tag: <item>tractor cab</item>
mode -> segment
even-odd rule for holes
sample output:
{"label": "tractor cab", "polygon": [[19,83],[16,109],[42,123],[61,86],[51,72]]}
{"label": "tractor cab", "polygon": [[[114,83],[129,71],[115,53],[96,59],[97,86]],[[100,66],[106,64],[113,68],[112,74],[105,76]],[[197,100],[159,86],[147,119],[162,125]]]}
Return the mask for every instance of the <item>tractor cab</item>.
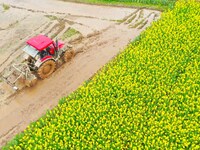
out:
{"label": "tractor cab", "polygon": [[24,50],[26,53],[34,58],[35,58],[36,54],[37,55],[39,56],[41,61],[44,61],[46,56],[47,59],[48,58],[53,57],[51,58],[55,58],[58,50],[62,48],[64,45],[64,43],[62,42],[57,42],[59,41],[54,42],[53,40],[48,37],[44,35],[39,35],[37,36],[32,38],[27,41],[27,45],[24,49]]}
{"label": "tractor cab", "polygon": [[39,35],[30,39],[26,42],[27,44],[26,46],[23,50],[25,53],[24,57],[27,62],[29,67],[31,71],[36,72],[37,75],[42,79],[46,78],[51,74],[53,73],[56,67],[56,62],[61,58],[65,59],[64,60],[64,61],[68,61],[73,55],[73,52],[65,51],[67,50],[63,48],[64,44],[63,42],[59,41],[54,42],[53,40],[48,37],[44,35]]}
{"label": "tractor cab", "polygon": [[55,50],[56,48],[54,41],[48,37],[44,35],[39,35],[37,36],[32,38],[27,41],[27,44],[33,47],[38,51],[40,52],[45,50],[48,46],[53,45]]}
{"label": "tractor cab", "polygon": [[48,37],[44,35],[39,35],[37,36],[32,38],[27,41],[27,46],[31,46],[32,47],[37,51],[40,56],[40,59],[42,59],[46,56],[51,55],[49,56],[54,56],[56,50],[57,51],[58,49],[54,41]]}

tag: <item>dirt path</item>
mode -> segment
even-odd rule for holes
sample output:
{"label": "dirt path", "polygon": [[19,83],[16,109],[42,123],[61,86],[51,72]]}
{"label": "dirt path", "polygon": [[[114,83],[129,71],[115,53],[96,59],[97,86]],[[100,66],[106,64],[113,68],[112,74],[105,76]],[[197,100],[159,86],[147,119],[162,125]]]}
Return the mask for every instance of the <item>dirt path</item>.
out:
{"label": "dirt path", "polygon": [[141,33],[151,22],[159,17],[160,12],[151,10],[109,7],[103,6],[94,6],[82,4],[67,3],[59,1],[47,0],[43,0],[41,5],[38,0],[32,0],[28,1],[22,0],[16,2],[15,0],[0,0],[0,4],[4,3],[8,4],[12,7],[6,11],[0,6],[0,20],[4,20],[0,22],[0,38],[2,41],[0,44],[0,72],[8,65],[21,56],[21,49],[28,38],[39,33],[48,33],[49,36],[55,37],[55,34],[59,39],[63,38],[63,34],[70,28],[74,28],[80,33],[68,39],[64,39],[65,42],[71,42],[76,50],[77,54],[74,59],[70,62],[61,66],[51,77],[42,81],[38,81],[37,85],[31,88],[26,88],[15,94],[10,87],[4,83],[0,81],[0,147],[3,145],[15,135],[25,129],[29,123],[36,120],[49,109],[51,109],[56,106],[60,98],[67,95],[78,88],[83,82],[91,77],[95,73],[129,43],[133,39]]}

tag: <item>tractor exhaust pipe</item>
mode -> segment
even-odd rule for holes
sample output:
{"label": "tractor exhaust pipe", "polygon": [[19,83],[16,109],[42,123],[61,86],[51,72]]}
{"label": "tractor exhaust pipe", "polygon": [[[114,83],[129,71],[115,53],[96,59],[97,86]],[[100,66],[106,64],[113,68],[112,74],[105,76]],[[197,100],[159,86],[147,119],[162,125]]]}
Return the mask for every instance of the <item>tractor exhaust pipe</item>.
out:
{"label": "tractor exhaust pipe", "polygon": [[59,49],[58,44],[58,39],[56,37],[56,49],[58,50]]}
{"label": "tractor exhaust pipe", "polygon": [[58,39],[56,37],[56,47],[55,54],[56,52],[56,57],[58,57],[58,52],[59,48],[58,43]]}

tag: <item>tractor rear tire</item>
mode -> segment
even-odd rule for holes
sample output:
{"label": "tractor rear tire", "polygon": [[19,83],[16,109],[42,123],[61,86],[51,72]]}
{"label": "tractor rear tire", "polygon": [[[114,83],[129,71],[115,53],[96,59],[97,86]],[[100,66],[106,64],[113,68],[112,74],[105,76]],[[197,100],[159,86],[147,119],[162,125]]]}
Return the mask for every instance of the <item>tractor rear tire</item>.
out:
{"label": "tractor rear tire", "polygon": [[64,54],[64,60],[65,62],[69,62],[74,56],[75,54],[74,50],[67,50]]}
{"label": "tractor rear tire", "polygon": [[48,77],[54,72],[56,68],[56,64],[54,60],[48,60],[42,64],[39,68],[37,72],[38,76],[42,79],[44,79]]}

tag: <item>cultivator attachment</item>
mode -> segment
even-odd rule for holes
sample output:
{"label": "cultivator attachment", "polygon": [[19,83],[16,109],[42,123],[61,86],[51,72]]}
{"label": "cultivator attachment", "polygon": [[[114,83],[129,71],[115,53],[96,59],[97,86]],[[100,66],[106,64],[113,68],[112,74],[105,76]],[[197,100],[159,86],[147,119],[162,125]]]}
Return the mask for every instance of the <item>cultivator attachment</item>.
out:
{"label": "cultivator attachment", "polygon": [[5,69],[1,75],[4,81],[11,86],[15,90],[17,90],[24,87],[25,86],[31,87],[32,86],[36,84],[37,78],[34,74],[33,75],[28,65],[24,63],[19,63],[21,64],[13,64],[9,67]]}

